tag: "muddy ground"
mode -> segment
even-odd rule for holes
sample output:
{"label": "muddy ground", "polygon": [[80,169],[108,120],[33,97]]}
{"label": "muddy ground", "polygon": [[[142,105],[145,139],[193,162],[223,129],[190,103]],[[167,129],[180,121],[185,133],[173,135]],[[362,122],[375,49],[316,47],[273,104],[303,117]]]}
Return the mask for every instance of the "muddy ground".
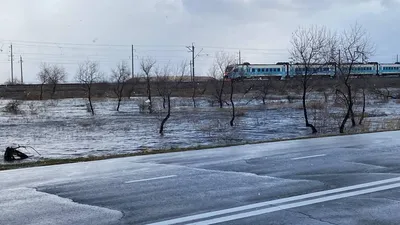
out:
{"label": "muddy ground", "polygon": [[[1,151],[11,144],[30,145],[43,155],[39,157],[33,150],[26,150],[33,157],[29,160],[36,160],[41,157],[50,158],[65,158],[85,156],[129,153],[146,149],[161,149],[244,143],[249,142],[288,138],[311,136],[310,131],[304,125],[303,113],[300,100],[289,100],[282,96],[276,96],[268,100],[264,106],[260,100],[252,100],[248,97],[236,98],[237,116],[234,127],[229,126],[231,111],[228,105],[222,109],[213,107],[209,98],[198,99],[198,108],[193,108],[191,98],[172,98],[172,114],[166,125],[164,136],[158,133],[159,125],[166,111],[162,109],[161,99],[154,99],[157,113],[150,114],[140,109],[145,99],[141,98],[124,99],[119,112],[115,111],[116,105],[116,99],[99,99],[94,102],[96,115],[92,116],[87,110],[86,99],[69,99],[38,101],[20,101],[19,112],[7,112],[4,107],[12,100],[0,100],[0,131],[2,135]],[[349,132],[358,132],[392,128],[399,126],[397,114],[400,108],[400,104],[393,101],[384,102],[377,99],[369,99],[367,106],[367,117],[363,126],[358,126],[354,129],[348,128]],[[338,129],[338,124],[343,115],[343,109],[330,103],[325,103],[321,98],[315,97],[309,109],[310,120],[316,124],[322,134],[337,133]]]}

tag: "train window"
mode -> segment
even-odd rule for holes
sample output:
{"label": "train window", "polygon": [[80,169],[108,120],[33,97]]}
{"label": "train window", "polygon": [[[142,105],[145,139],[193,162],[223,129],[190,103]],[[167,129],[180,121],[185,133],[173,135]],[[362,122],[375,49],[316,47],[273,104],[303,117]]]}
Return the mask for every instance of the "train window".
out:
{"label": "train window", "polygon": [[261,72],[265,72],[265,69],[263,68],[262,67]]}
{"label": "train window", "polygon": [[277,68],[277,71],[280,72],[280,68]]}
{"label": "train window", "polygon": [[257,72],[260,72],[261,69],[259,68],[258,67]]}
{"label": "train window", "polygon": [[254,67],[252,70],[253,74],[255,71]]}

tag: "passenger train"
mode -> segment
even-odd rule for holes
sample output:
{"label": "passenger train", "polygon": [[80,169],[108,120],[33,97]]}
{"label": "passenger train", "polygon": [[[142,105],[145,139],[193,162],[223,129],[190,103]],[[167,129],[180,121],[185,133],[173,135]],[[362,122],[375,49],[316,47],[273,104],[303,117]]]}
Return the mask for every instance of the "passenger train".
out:
{"label": "passenger train", "polygon": [[[251,64],[246,62],[242,64],[230,65],[226,67],[224,78],[229,79],[273,79],[271,78],[280,79],[286,79],[304,75],[306,67],[302,64],[290,64],[286,62],[282,62],[274,64]],[[356,77],[367,76],[377,76],[400,75],[400,63],[398,62],[392,64],[384,63],[368,62],[370,63],[359,63],[351,65],[351,75]],[[332,78],[341,73],[340,72],[338,66],[334,63],[327,64],[315,64],[310,67],[312,68],[307,68],[307,74],[314,77],[328,77]],[[340,67],[342,71],[350,68],[350,65],[341,65]]]}

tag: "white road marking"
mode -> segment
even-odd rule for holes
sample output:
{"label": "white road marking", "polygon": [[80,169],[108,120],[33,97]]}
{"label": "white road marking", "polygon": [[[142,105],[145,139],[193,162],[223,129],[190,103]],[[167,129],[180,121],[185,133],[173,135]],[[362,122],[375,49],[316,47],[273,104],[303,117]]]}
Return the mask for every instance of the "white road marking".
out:
{"label": "white road marking", "polygon": [[163,179],[171,178],[173,177],[177,177],[177,175],[168,175],[170,176],[165,176],[150,178],[137,180],[127,181],[124,183],[127,184],[139,182],[148,181]]}
{"label": "white road marking", "polygon": [[307,156],[301,157],[293,158],[290,160],[295,160],[306,159],[320,157],[326,156],[326,154],[322,154],[318,155]]}
{"label": "white road marking", "polygon": [[274,200],[241,206],[227,209],[210,212],[195,215],[173,219],[165,221],[157,222],[148,225],[162,225],[182,223],[195,220],[204,219],[216,216],[248,210],[267,206],[276,204],[280,204],[285,203],[317,197],[332,194],[364,188],[368,188],[374,186],[388,184],[386,183],[398,182],[400,181],[400,177],[395,177],[397,178],[392,178],[378,181],[361,184],[345,187],[323,191],[317,192],[296,196]]}
{"label": "white road marking", "polygon": [[400,183],[394,183],[396,184],[391,184],[377,187],[350,192],[343,193],[324,197],[308,200],[276,206],[258,210],[222,217],[203,221],[189,224],[192,225],[204,225],[220,223],[250,217],[264,214],[293,208],[314,204],[319,203],[340,199],[350,197],[371,193],[381,191],[392,189],[400,187]]}

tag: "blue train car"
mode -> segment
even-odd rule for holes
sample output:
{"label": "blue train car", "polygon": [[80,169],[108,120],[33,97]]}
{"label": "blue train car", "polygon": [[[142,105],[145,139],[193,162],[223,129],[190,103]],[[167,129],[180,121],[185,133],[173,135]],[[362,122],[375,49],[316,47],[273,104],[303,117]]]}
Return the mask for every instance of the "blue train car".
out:
{"label": "blue train car", "polygon": [[[351,76],[361,77],[362,76],[373,76],[378,75],[378,63],[359,63],[355,64],[343,64],[338,67],[337,68],[337,75],[340,76],[341,74],[345,74],[346,75],[350,73]],[[350,70],[350,66],[351,67],[351,71],[348,70]]]}
{"label": "blue train car", "polygon": [[312,76],[320,76],[331,77],[335,76],[336,69],[334,64],[316,64],[311,66],[311,68],[307,68],[302,64],[292,64],[294,65],[290,65],[290,71],[289,76],[291,77],[300,76],[304,76],[306,73],[306,69],[307,69],[307,75]]}
{"label": "blue train car", "polygon": [[243,64],[231,65],[227,67],[227,69],[225,73],[225,77],[231,79],[264,79],[273,78],[284,79],[288,74],[288,64],[253,64],[245,63]]}
{"label": "blue train car", "polygon": [[399,63],[395,63],[393,64],[381,64],[379,65],[379,69],[378,74],[381,75],[400,75],[400,65]]}

